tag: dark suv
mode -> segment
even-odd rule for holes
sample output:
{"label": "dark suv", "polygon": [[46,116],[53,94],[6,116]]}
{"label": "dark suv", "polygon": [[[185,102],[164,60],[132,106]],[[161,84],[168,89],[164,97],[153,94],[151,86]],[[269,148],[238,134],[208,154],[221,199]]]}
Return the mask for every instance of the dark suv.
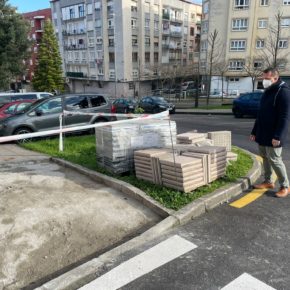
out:
{"label": "dark suv", "polygon": [[144,111],[146,113],[158,113],[164,111],[169,110],[170,115],[171,114],[175,113],[175,105],[167,102],[163,97],[157,96],[146,96],[141,99],[139,103],[139,107],[141,107]]}
{"label": "dark suv", "polygon": [[233,113],[236,118],[241,118],[245,115],[256,116],[259,109],[261,97],[262,97],[263,93],[262,91],[256,91],[258,92],[253,92],[241,94],[238,98],[233,101],[233,105],[232,110]]}
{"label": "dark suv", "polygon": [[[40,131],[58,129],[59,127],[59,116],[64,110],[73,112],[94,113],[116,113],[109,99],[109,96],[102,94],[74,94],[72,95],[67,95],[57,96],[46,99],[40,99],[24,109],[23,111],[0,122],[0,136],[7,136],[17,134],[21,134]],[[116,121],[116,117],[95,115],[82,115],[66,114],[63,119],[63,126],[68,127],[91,124],[98,122]]]}

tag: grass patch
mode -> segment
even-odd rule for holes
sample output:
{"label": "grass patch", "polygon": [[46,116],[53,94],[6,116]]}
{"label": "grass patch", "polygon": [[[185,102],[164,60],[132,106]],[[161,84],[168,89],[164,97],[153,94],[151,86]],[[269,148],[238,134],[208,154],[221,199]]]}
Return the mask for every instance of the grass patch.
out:
{"label": "grass patch", "polygon": [[241,177],[245,176],[252,167],[253,163],[252,158],[241,150],[235,147],[233,148],[233,152],[238,153],[238,160],[227,166],[226,172],[225,176],[207,185],[201,187],[187,194],[171,189],[165,187],[152,184],[149,182],[137,179],[133,174],[125,176],[114,175],[96,164],[96,159],[95,136],[91,135],[84,136],[78,136],[66,137],[64,140],[64,152],[58,152],[58,138],[45,139],[33,142],[26,143],[21,146],[31,150],[47,154],[51,156],[56,157],[81,165],[85,167],[130,183],[143,191],[166,207],[175,210],[177,210],[196,199],[234,181]]}

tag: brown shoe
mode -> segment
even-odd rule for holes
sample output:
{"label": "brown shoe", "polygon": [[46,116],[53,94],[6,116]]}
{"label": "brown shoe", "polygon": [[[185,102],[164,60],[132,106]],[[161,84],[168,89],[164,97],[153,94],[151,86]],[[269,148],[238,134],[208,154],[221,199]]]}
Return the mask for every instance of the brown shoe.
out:
{"label": "brown shoe", "polygon": [[283,198],[289,195],[290,191],[290,188],[281,187],[279,191],[275,194],[277,196],[275,197],[282,198]]}
{"label": "brown shoe", "polygon": [[273,189],[275,187],[274,183],[269,183],[265,182],[263,183],[254,185],[253,187],[256,189]]}

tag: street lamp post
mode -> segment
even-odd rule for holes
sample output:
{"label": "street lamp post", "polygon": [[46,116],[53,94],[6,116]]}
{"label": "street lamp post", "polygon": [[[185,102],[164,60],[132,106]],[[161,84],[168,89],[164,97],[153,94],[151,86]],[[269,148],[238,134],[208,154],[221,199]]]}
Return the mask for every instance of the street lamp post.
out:
{"label": "street lamp post", "polygon": [[[115,31],[116,32],[115,28],[116,22],[115,13],[113,13],[113,18],[114,22],[113,24],[114,40],[114,62],[115,78],[115,98],[117,98],[117,65],[116,48],[116,35]],[[114,8],[115,10],[115,7]]]}

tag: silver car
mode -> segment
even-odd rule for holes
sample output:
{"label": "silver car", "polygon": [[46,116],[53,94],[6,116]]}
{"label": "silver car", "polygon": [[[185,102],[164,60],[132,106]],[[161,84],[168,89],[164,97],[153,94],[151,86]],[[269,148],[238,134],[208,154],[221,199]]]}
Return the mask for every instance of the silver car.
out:
{"label": "silver car", "polygon": [[[72,94],[68,95],[57,96],[47,99],[41,99],[35,102],[16,115],[12,116],[0,121],[0,136],[7,136],[17,134],[21,134],[48,130],[59,129],[59,115],[63,110],[75,112],[94,113],[115,113],[114,108],[109,100],[109,96],[102,94]],[[63,127],[70,127],[78,125],[85,125],[100,122],[115,121],[117,117],[111,116],[87,115],[79,115],[69,114],[64,116],[63,121]]]}

